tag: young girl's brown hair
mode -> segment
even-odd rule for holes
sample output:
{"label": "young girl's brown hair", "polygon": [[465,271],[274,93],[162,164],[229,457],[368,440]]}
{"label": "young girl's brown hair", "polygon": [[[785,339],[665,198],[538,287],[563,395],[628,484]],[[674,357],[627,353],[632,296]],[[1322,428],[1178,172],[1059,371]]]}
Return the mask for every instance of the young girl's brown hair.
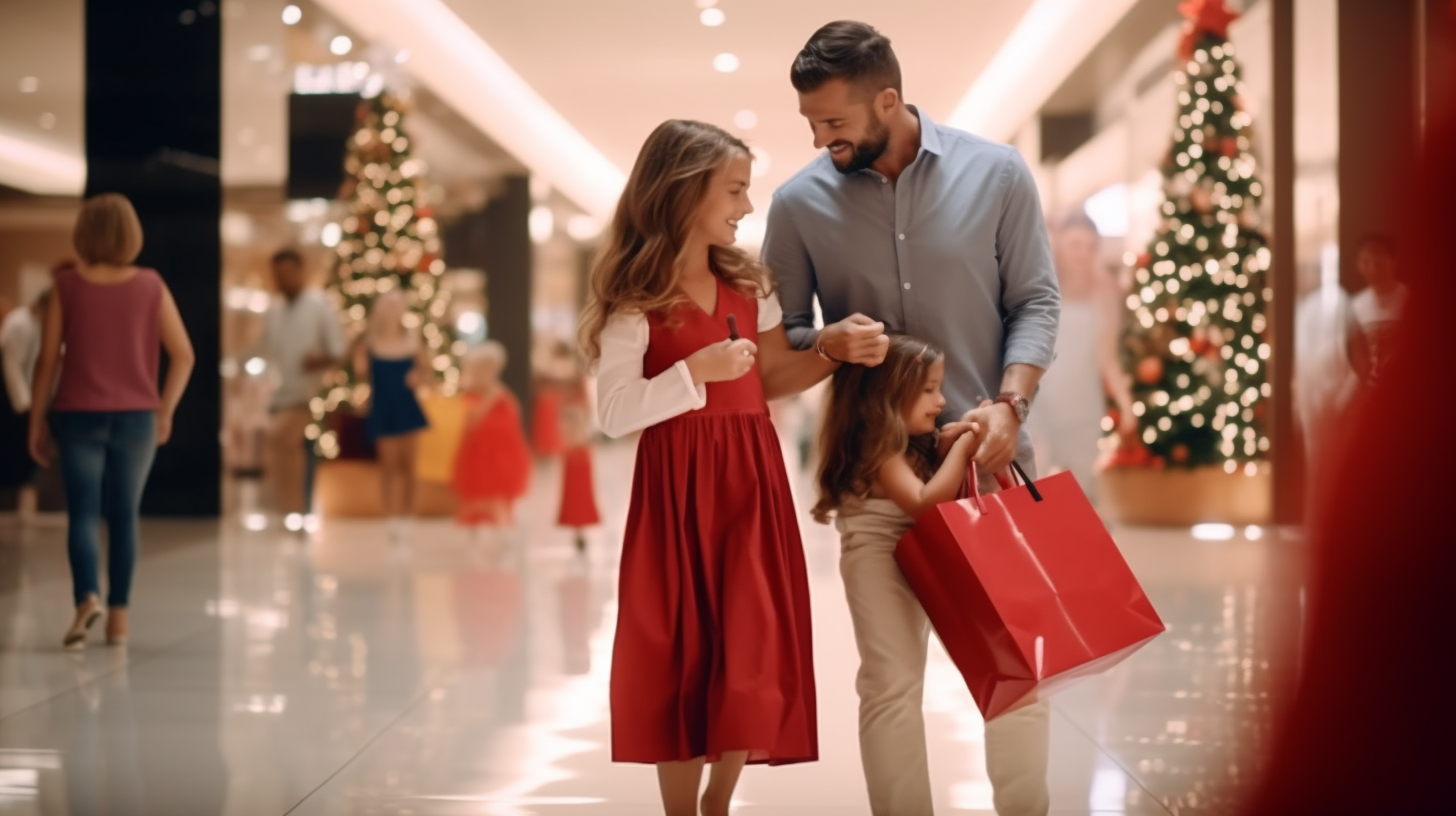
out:
{"label": "young girl's brown hair", "polygon": [[[610,317],[621,312],[664,314],[686,299],[679,289],[680,257],[714,173],[724,167],[735,154],[751,155],[746,143],[712,124],[686,120],[668,120],[657,127],[643,145],[621,197],[607,237],[590,272],[590,296],[581,316],[579,340],[583,355],[590,365],[600,358],[600,336]],[[757,298],[769,294],[773,287],[766,269],[743,250],[728,246],[711,246],[709,264],[718,276],[748,297]]]}
{"label": "young girl's brown hair", "polygon": [[926,342],[907,335],[892,335],[884,362],[875,368],[844,364],[834,375],[819,440],[820,461],[817,477],[819,498],[811,513],[817,522],[828,523],[829,515],[850,501],[867,497],[881,467],[893,457],[909,453],[915,473],[928,481],[934,472],[935,434],[910,438],[903,419],[907,406],[919,397],[931,365],[942,357],[942,351]]}

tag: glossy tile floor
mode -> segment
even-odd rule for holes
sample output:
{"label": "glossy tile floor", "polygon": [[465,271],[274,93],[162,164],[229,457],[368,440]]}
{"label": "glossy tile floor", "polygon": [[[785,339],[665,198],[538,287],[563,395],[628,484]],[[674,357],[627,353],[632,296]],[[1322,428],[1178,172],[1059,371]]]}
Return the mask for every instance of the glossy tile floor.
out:
{"label": "glossy tile floor", "polygon": [[[543,465],[523,513],[522,529],[499,541],[472,542],[444,521],[418,524],[408,549],[393,549],[379,524],[327,522],[311,541],[274,529],[250,532],[239,517],[219,523],[149,522],[134,595],[132,644],[124,650],[102,647],[98,629],[84,653],[63,653],[58,641],[71,616],[63,528],[55,523],[23,531],[0,519],[0,814],[194,816],[272,814],[571,814],[607,816],[654,813],[657,793],[651,767],[611,765],[608,758],[607,681],[613,622],[616,547],[630,475],[631,446],[603,448],[597,471],[607,525],[592,538],[589,558],[578,559],[565,532],[553,529],[558,474]],[[1256,775],[1277,674],[1291,666],[1301,605],[1299,541],[1253,530],[1224,541],[1196,541],[1187,531],[1120,530],[1116,536],[1171,630],[1124,664],[1054,698],[1051,782],[1054,814],[1220,814]],[[867,814],[856,744],[855,649],[838,577],[835,536],[806,518],[804,529],[814,597],[822,762],[745,772],[735,814]],[[932,652],[925,705],[938,813],[991,813],[980,719],[954,667],[937,645]]]}

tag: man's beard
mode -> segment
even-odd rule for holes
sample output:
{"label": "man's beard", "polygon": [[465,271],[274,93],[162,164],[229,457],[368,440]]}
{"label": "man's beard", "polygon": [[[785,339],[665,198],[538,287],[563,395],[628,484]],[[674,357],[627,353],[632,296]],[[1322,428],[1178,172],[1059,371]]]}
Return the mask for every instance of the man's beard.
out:
{"label": "man's beard", "polygon": [[841,174],[848,175],[870,168],[886,151],[888,147],[890,134],[887,126],[872,117],[870,129],[863,142],[853,144],[853,151],[849,162],[845,166],[834,162],[834,166]]}

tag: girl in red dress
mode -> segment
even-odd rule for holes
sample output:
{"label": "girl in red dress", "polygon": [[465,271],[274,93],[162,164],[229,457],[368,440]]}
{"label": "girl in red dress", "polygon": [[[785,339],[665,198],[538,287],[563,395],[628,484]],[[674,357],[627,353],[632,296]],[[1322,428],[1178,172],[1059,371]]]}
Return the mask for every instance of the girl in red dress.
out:
{"label": "girl in red dress", "polygon": [[[658,126],[641,149],[591,277],[591,297],[583,315],[581,337],[585,359],[598,364],[599,415],[604,432],[615,438],[642,429],[621,557],[618,616],[611,672],[612,747],[614,761],[655,763],[667,816],[724,816],[744,763],[788,764],[818,759],[808,584],[787,474],[765,399],[796,393],[828,376],[835,365],[811,352],[791,351],[768,271],[733,245],[738,221],[753,210],[748,198],[750,155],[745,143],[711,124],[673,120]],[[706,791],[698,798],[704,762],[714,763]]]}
{"label": "girl in red dress", "polygon": [[579,554],[584,554],[586,545],[582,529],[600,524],[600,516],[596,501],[593,474],[591,443],[591,428],[584,382],[579,378],[563,389],[564,400],[561,413],[562,433],[564,444],[562,492],[557,525],[573,530],[575,546]]}
{"label": "girl in red dress", "polygon": [[452,485],[457,497],[457,521],[473,531],[482,525],[508,526],[514,523],[513,506],[527,491],[531,466],[531,457],[522,428],[520,408],[515,396],[500,380],[506,364],[506,351],[499,342],[489,341],[468,352],[463,362],[463,393],[469,412],[466,429],[456,456]]}

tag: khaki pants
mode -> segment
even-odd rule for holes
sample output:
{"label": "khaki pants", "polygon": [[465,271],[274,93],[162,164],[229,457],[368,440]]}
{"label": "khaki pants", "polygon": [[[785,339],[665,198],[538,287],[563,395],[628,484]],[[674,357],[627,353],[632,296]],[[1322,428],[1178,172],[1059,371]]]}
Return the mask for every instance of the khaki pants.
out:
{"label": "khaki pants", "polygon": [[274,510],[281,514],[304,513],[306,505],[305,488],[307,466],[307,452],[305,446],[305,432],[312,419],[311,411],[306,405],[272,411],[268,432],[266,473],[272,485]]}
{"label": "khaki pants", "polygon": [[[860,699],[860,746],[872,813],[876,816],[928,816],[933,813],[922,704],[929,630],[928,618],[893,558],[894,546],[912,522],[888,500],[872,499],[837,522],[842,544],[840,567],[861,660],[856,686]],[[1046,816],[1050,806],[1046,780],[1049,748],[1049,707],[1043,702],[1000,717],[986,724],[985,741],[987,773],[993,788],[994,805],[999,816]]]}

